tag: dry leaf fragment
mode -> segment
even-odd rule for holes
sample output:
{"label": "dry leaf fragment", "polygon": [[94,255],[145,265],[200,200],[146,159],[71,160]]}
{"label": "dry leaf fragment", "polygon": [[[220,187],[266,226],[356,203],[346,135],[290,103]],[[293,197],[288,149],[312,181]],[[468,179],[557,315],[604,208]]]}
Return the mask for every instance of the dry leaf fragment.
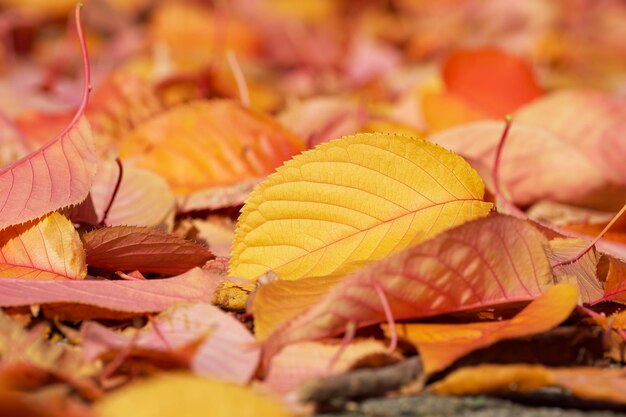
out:
{"label": "dry leaf fragment", "polygon": [[[175,358],[180,356],[180,361],[188,365],[191,371],[198,375],[215,378],[226,381],[243,384],[248,382],[256,370],[260,356],[260,348],[254,347],[255,337],[235,318],[225,313],[218,308],[209,304],[179,304],[168,309],[157,316],[145,327],[139,330],[131,328],[123,333],[117,333],[95,322],[89,322],[83,325],[82,330],[83,346],[86,358],[93,360],[105,354],[129,350],[132,356],[135,352],[140,356],[152,352],[168,354]],[[190,344],[194,348],[188,352],[183,352]]]}

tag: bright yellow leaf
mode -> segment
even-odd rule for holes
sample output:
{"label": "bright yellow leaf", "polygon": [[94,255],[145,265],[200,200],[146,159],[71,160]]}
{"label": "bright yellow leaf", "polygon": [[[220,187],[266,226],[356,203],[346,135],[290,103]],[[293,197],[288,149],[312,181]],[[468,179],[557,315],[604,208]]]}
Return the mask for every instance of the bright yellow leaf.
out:
{"label": "bright yellow leaf", "polygon": [[85,254],[82,243],[72,223],[65,217],[55,212],[39,220],[9,227],[0,232],[0,276],[7,278],[50,279],[83,279],[86,275]]}
{"label": "bright yellow leaf", "polygon": [[270,397],[258,393],[248,388],[182,373],[168,373],[130,385],[105,397],[95,405],[95,410],[98,416],[103,417],[168,417],[172,416],[183,417],[229,417],[233,416],[244,417],[260,416],[269,417],[285,417],[290,416],[281,405]]}
{"label": "bright yellow leaf", "polygon": [[304,277],[345,274],[365,264],[426,240],[444,230],[487,214],[493,206],[483,200],[484,184],[474,169],[461,157],[438,146],[416,138],[389,134],[358,134],[323,144],[288,161],[252,192],[243,209],[238,224],[231,260],[231,276],[255,279],[271,269],[282,279],[292,280]]}

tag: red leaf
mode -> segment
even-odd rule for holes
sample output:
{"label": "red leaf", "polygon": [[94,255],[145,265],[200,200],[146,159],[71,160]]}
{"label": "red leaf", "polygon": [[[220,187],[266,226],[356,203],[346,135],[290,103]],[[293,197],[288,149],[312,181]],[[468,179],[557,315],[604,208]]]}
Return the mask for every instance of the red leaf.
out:
{"label": "red leaf", "polygon": [[201,266],[207,261],[215,257],[210,251],[197,243],[153,229],[127,226],[115,226],[95,230],[82,236],[87,258],[88,265],[110,270],[153,272],[167,274],[180,274],[194,267]]}
{"label": "red leaf", "polygon": [[82,319],[89,318],[120,318],[149,313],[160,312],[179,302],[212,302],[213,293],[223,278],[200,269],[195,268],[187,273],[168,279],[137,281],[84,280],[80,281],[55,281],[12,279],[0,279],[0,307],[17,307],[35,304],[41,305],[62,304],[54,307],[68,307],[62,310],[55,310],[61,317]]}
{"label": "red leaf", "polygon": [[443,77],[448,91],[457,95],[473,105],[495,117],[501,118],[514,111],[522,105],[542,95],[542,90],[536,81],[533,72],[528,63],[520,58],[493,47],[462,50],[453,53],[447,58],[443,68]]}

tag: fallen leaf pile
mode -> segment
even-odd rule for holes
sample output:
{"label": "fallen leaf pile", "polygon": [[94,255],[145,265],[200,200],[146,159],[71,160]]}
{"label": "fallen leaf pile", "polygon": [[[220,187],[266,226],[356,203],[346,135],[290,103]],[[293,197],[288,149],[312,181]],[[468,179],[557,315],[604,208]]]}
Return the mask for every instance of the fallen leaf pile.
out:
{"label": "fallen leaf pile", "polygon": [[626,409],[626,206],[626,4],[619,0],[493,2],[398,0],[389,1],[275,0],[213,2],[138,0],[89,0],[77,6],[74,1],[0,0],[0,381],[0,416],[292,416],[337,409],[367,397],[413,395],[428,392],[450,395],[495,395],[538,402],[550,395],[595,408]]}

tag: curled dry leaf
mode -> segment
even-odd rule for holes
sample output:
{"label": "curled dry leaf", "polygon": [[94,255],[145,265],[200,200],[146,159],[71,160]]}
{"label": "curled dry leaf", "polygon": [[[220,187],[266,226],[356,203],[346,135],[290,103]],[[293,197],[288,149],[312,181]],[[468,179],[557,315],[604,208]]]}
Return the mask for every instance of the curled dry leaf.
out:
{"label": "curled dry leaf", "polygon": [[163,312],[142,329],[129,328],[122,333],[117,333],[95,322],[87,322],[81,329],[85,355],[88,360],[93,360],[105,354],[128,351],[132,354],[149,356],[151,352],[168,354],[189,366],[190,370],[198,375],[217,378],[226,381],[243,384],[248,382],[256,370],[260,356],[260,349],[254,346],[255,338],[238,320],[210,304],[185,304],[174,306]]}
{"label": "curled dry leaf", "polygon": [[346,371],[359,360],[369,355],[376,354],[386,354],[388,350],[386,345],[376,339],[357,339],[344,346],[339,341],[325,342],[304,342],[291,345],[282,350],[273,360],[263,384],[276,393],[286,393],[294,389],[304,382],[310,380],[325,376],[338,374]]}
{"label": "curled dry leaf", "polygon": [[179,302],[211,302],[216,288],[221,282],[223,278],[195,267],[190,271],[175,277],[166,279],[129,281],[90,280],[72,281],[58,281],[7,279],[0,279],[0,307],[26,307],[34,304],[42,306],[45,312],[47,308],[53,309],[54,314],[60,318],[79,320],[90,318],[126,318],[149,313],[160,312]]}
{"label": "curled dry leaf", "polygon": [[177,195],[183,195],[214,186],[229,185],[267,175],[285,160],[302,150],[304,146],[302,141],[267,115],[243,107],[236,102],[224,100],[196,101],[174,107],[141,124],[125,137],[120,146],[121,159],[132,161],[133,165],[153,171],[165,178]]}
{"label": "curled dry leaf", "polygon": [[225,208],[241,206],[245,201],[253,189],[262,179],[252,179],[254,180],[244,181],[230,186],[214,187],[203,190],[187,195],[177,197],[177,212],[184,213],[199,210],[217,210]]}
{"label": "curled dry leaf", "polygon": [[129,385],[105,397],[95,404],[95,410],[100,417],[117,417],[130,414],[136,417],[163,417],[175,415],[183,417],[204,417],[208,415],[215,417],[230,417],[236,415],[242,417],[264,416],[271,417],[286,417],[290,415],[277,400],[259,393],[248,387],[243,387],[212,379],[198,377],[191,374],[178,373],[170,373],[161,375]]}
{"label": "curled dry leaf", "polygon": [[609,266],[604,289],[604,293],[598,299],[594,300],[594,304],[603,301],[612,301],[624,304],[626,304],[626,264],[621,260],[612,257],[608,257],[609,262]]}
{"label": "curled dry leaf", "polygon": [[[123,164],[121,181],[116,193],[115,191],[120,173],[118,165],[110,160],[99,164],[97,174],[90,191],[90,195],[84,203],[74,209],[72,215],[72,220],[98,224],[102,222],[109,226],[138,226],[155,227],[165,231],[172,231],[175,211],[175,201],[174,196],[165,180],[153,172],[132,167],[127,164]],[[108,212],[104,218],[107,207]]]}
{"label": "curled dry leaf", "polygon": [[394,319],[414,319],[498,304],[532,300],[540,295],[553,281],[552,272],[543,247],[548,241],[539,231],[526,222],[511,217],[496,215],[474,221],[445,232],[428,241],[365,267],[350,275],[307,310],[277,328],[266,340],[266,353],[269,358],[286,345],[299,341],[317,339],[342,333],[350,321],[362,326],[386,321],[386,317],[380,296],[384,294]]}
{"label": "curled dry leaf", "polygon": [[87,258],[87,263],[92,266],[110,270],[152,272],[166,274],[181,274],[195,267],[200,267],[214,256],[208,249],[195,242],[153,229],[127,226],[115,226],[98,229],[87,233],[82,236]]}
{"label": "curled dry leaf", "polygon": [[[520,122],[516,119],[509,132],[506,146],[503,150],[500,168],[500,180],[514,203],[521,205],[528,205],[540,200],[575,203],[584,201],[607,185],[606,177],[587,152],[582,152],[577,142],[564,140],[558,133]],[[465,158],[477,169],[488,184],[492,184],[491,172],[495,158],[495,153],[502,135],[503,122],[483,121],[452,128],[431,136],[429,140],[459,154]]]}
{"label": "curled dry leaf", "polygon": [[256,188],[246,202],[238,222],[231,260],[231,275],[254,279],[272,269],[281,279],[289,279],[347,273],[364,264],[381,258],[427,239],[446,229],[487,214],[493,205],[483,201],[484,186],[479,176],[461,157],[422,140],[398,135],[374,134],[358,134],[323,144],[290,160]]}
{"label": "curled dry leaf", "polygon": [[[462,324],[408,324],[396,325],[398,333],[403,335],[417,347],[426,373],[430,374],[444,369],[461,357],[477,349],[489,346],[498,341],[506,339],[522,337],[541,333],[549,330],[561,323],[569,316],[577,304],[578,292],[575,286],[567,284],[560,284],[550,288],[540,297],[532,302],[512,319],[489,322],[481,322]],[[385,333],[390,333],[388,328]]]}
{"label": "curled dry leaf", "polygon": [[55,212],[39,220],[8,227],[0,232],[0,278],[51,279],[83,279],[86,275],[85,252],[79,236],[71,222],[60,214]]}
{"label": "curled dry leaf", "polygon": [[[456,371],[432,386],[432,390],[440,394],[449,395],[469,395],[495,393],[503,394],[513,392],[529,392],[548,386],[558,386],[567,390],[577,397],[589,400],[610,402],[626,404],[626,369],[609,369],[586,367],[574,368],[548,368],[541,366],[515,365],[482,365],[475,367],[466,367]],[[484,377],[489,374],[489,378]]]}
{"label": "curled dry leaf", "polygon": [[546,248],[546,252],[552,266],[557,282],[568,282],[577,286],[580,292],[580,301],[584,303],[588,303],[601,297],[604,291],[602,283],[599,281],[597,271],[599,256],[594,247],[590,250],[577,261],[563,265],[555,266],[560,263],[574,258],[589,245],[589,242],[581,239],[569,238],[555,238],[549,242]]}

